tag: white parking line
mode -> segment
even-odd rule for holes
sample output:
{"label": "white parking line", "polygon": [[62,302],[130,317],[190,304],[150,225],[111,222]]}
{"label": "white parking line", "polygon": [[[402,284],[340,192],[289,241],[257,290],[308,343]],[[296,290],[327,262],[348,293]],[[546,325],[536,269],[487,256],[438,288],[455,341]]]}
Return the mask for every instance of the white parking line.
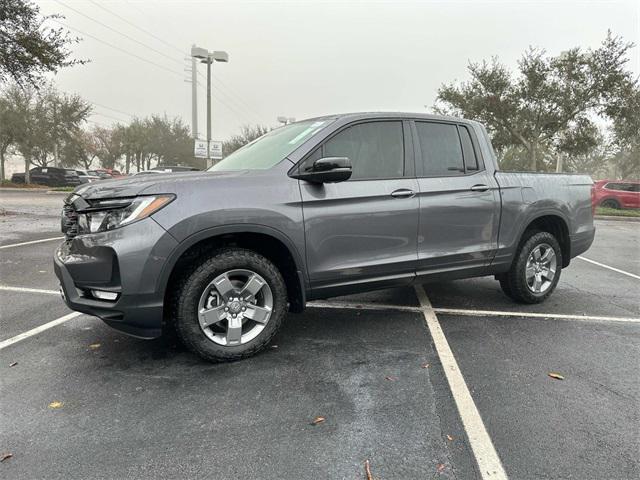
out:
{"label": "white parking line", "polygon": [[564,319],[569,320],[592,321],[619,322],[640,323],[640,318],[628,317],[594,316],[566,314],[555,314],[528,312],[499,311],[481,310],[475,310],[448,308],[434,308],[435,312],[441,314],[475,316],[494,316],[511,317]]}
{"label": "white parking line", "polygon": [[18,335],[8,339],[0,342],[0,350],[1,350],[20,341],[38,334],[51,328],[64,323],[83,314],[79,312],[73,312],[64,316],[52,321],[37,327]]}
{"label": "white parking line", "polygon": [[502,464],[466,384],[455,358],[428,298],[422,286],[416,286],[416,290],[426,322],[438,354],[472,450],[479,468],[480,474],[483,480],[492,479],[508,479]]}
{"label": "white parking line", "polygon": [[0,249],[4,249],[34,244],[52,241],[55,240],[61,240],[65,238],[63,237],[51,237],[49,238],[24,242],[14,244],[4,245],[0,246]]}
{"label": "white parking line", "polygon": [[592,260],[582,256],[580,256],[576,257],[582,260],[596,265],[616,272],[630,277],[636,279],[640,280],[640,276],[608,265]]}
{"label": "white parking line", "polygon": [[36,293],[54,295],[60,295],[60,292],[55,290],[50,290],[38,289],[22,287],[15,287],[0,285],[0,291],[10,291],[28,293]]}

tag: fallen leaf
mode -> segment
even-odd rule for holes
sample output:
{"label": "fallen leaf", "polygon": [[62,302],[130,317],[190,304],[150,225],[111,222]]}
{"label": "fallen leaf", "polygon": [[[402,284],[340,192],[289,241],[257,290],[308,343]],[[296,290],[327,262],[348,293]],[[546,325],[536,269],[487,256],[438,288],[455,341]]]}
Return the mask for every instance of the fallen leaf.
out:
{"label": "fallen leaf", "polygon": [[317,425],[321,423],[325,422],[326,418],[322,416],[318,416],[314,418],[312,422],[312,425]]}
{"label": "fallen leaf", "polygon": [[385,380],[392,381],[396,381],[397,379],[397,377],[391,376],[385,376]]}
{"label": "fallen leaf", "polygon": [[553,372],[549,372],[551,373],[548,373],[548,376],[555,379],[560,380],[564,380],[564,376],[558,373]]}
{"label": "fallen leaf", "polygon": [[365,462],[365,469],[366,479],[369,480],[373,480],[373,477],[371,473],[370,467],[370,463],[368,459]]}
{"label": "fallen leaf", "polygon": [[11,362],[13,363],[9,364],[9,367],[13,367],[17,365],[18,364],[17,360],[16,362]]}
{"label": "fallen leaf", "polygon": [[453,437],[450,435],[448,435],[446,436],[449,441],[453,441]]}
{"label": "fallen leaf", "polygon": [[91,349],[97,349],[101,347],[101,344],[99,343],[92,343],[94,344],[90,344],[89,347]]}
{"label": "fallen leaf", "polygon": [[62,408],[63,404],[63,402],[58,401],[54,401],[49,404],[49,408],[56,409]]}
{"label": "fallen leaf", "polygon": [[444,471],[446,467],[445,464],[440,463],[440,464],[437,465],[437,471],[440,473]]}
{"label": "fallen leaf", "polygon": [[0,462],[4,462],[4,461],[9,459],[13,457],[13,454],[11,453],[4,453],[0,458]]}
{"label": "fallen leaf", "polygon": [[425,369],[430,367],[430,364],[429,363],[425,363],[421,365],[421,368]]}

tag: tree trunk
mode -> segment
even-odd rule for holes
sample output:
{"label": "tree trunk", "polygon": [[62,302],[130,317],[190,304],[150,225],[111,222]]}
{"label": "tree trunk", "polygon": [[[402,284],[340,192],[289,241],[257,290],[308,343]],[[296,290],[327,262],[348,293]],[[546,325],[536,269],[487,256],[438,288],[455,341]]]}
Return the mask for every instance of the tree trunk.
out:
{"label": "tree trunk", "polygon": [[562,173],[563,171],[563,163],[564,157],[562,153],[558,153],[557,157],[556,172],[557,173]]}
{"label": "tree trunk", "polygon": [[24,156],[25,168],[25,184],[30,184],[30,171],[31,159],[26,155]]}
{"label": "tree trunk", "polygon": [[0,149],[0,181],[5,180],[5,149]]}
{"label": "tree trunk", "polygon": [[528,150],[530,163],[530,170],[532,171],[536,171],[537,169],[537,156],[536,158],[537,150],[537,146],[535,142],[531,142],[530,147]]}
{"label": "tree trunk", "polygon": [[126,174],[129,174],[130,172],[131,156],[129,152],[128,151],[125,155],[125,170]]}

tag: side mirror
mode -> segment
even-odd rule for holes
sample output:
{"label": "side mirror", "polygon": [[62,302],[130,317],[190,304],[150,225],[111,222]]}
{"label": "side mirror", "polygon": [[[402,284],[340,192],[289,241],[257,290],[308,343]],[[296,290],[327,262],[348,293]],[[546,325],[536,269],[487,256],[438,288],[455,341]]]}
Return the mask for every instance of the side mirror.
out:
{"label": "side mirror", "polygon": [[307,181],[313,183],[334,183],[348,180],[352,174],[352,166],[349,158],[345,157],[325,157],[317,160],[310,166],[305,168],[301,167],[298,171],[290,175],[293,178]]}

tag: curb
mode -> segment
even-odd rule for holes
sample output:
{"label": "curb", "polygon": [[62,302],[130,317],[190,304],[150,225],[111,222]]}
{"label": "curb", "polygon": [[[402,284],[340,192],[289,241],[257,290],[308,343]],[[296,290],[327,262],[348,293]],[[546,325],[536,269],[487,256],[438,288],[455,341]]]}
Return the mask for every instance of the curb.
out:
{"label": "curb", "polygon": [[47,191],[45,188],[20,188],[4,187],[0,187],[0,191],[5,191],[9,192],[10,191],[14,192],[18,191],[20,192],[39,193],[43,193]]}
{"label": "curb", "polygon": [[635,217],[615,216],[611,216],[597,215],[593,217],[596,220],[616,221],[623,222],[640,222],[640,217]]}

